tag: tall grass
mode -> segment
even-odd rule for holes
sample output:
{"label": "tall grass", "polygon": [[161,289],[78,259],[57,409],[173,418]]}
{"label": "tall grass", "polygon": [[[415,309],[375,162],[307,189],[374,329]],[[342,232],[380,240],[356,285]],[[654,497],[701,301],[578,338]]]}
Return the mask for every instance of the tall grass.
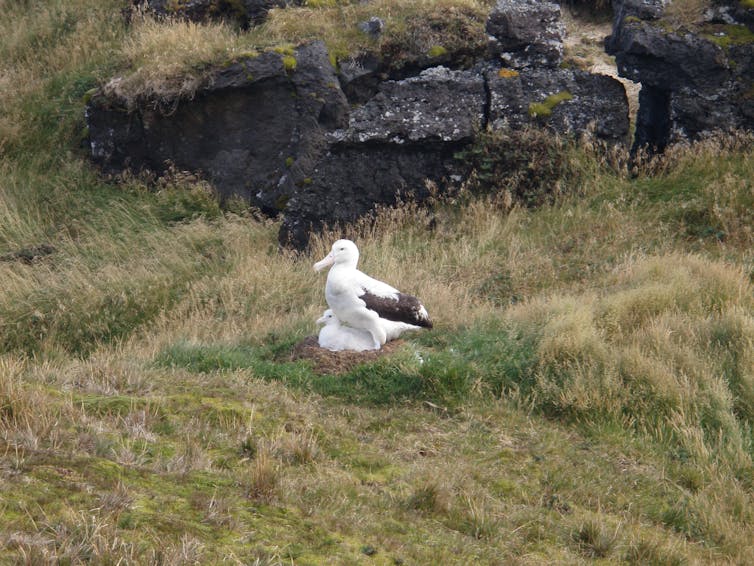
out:
{"label": "tall grass", "polygon": [[[366,51],[374,51],[398,67],[409,61],[429,57],[433,48],[443,47],[443,52],[482,50],[485,44],[484,21],[488,2],[478,0],[406,1],[380,1],[365,4],[356,2],[328,3],[271,11],[264,25],[241,31],[223,23],[207,22],[198,24],[181,19],[165,18],[156,19],[147,14],[135,14],[131,31],[123,43],[120,56],[129,69],[108,83],[105,90],[132,105],[139,99],[169,101],[179,98],[190,98],[208,79],[211,66],[223,65],[243,57],[254,57],[266,49],[283,47],[287,49],[304,41],[320,40],[325,42],[334,65],[340,60],[357,56]],[[358,23],[379,16],[384,22],[384,32],[376,40],[359,30]]]}
{"label": "tall grass", "polygon": [[[628,175],[620,154],[606,159],[584,148],[573,149],[563,190],[539,208],[521,208],[495,194],[474,199],[462,194],[427,209],[408,203],[351,227],[314,237],[310,255],[280,252],[275,238],[279,223],[221,211],[204,185],[179,176],[150,191],[139,179],[102,180],[79,149],[85,91],[117,74],[145,80],[129,94],[159,83],[159,69],[198,78],[205,63],[282,41],[319,35],[345,55],[369,47],[412,58],[429,45],[480,31],[485,1],[334,3],[329,7],[273,12],[266,28],[248,33],[213,24],[144,21],[127,28],[120,18],[118,2],[48,1],[9,4],[0,15],[0,441],[0,562],[274,563],[371,560],[400,563],[485,563],[527,561],[575,563],[591,558],[640,563],[751,563],[754,328],[752,317],[752,151],[748,141],[698,143]],[[358,242],[363,270],[421,298],[437,324],[433,330],[409,335],[389,354],[336,375],[322,374],[305,361],[288,361],[293,345],[316,330],[314,322],[324,307],[324,277],[310,267],[342,235]],[[373,14],[386,19],[386,32],[378,42],[356,33],[355,23]],[[22,254],[43,244],[53,249],[42,257]],[[447,13],[456,18],[433,27]]]}

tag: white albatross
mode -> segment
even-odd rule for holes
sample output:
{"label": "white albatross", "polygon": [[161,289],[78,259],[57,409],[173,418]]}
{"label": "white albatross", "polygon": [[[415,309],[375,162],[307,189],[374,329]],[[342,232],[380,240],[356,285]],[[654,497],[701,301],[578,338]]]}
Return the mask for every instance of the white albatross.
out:
{"label": "white albatross", "polygon": [[378,349],[388,340],[388,331],[380,320],[404,323],[415,327],[432,328],[432,322],[425,308],[416,297],[402,293],[391,286],[367,275],[357,269],[359,254],[357,246],[351,240],[339,240],[334,243],[330,252],[325,258],[314,264],[314,269],[318,271],[330,266],[325,289],[326,301],[336,317],[344,323],[356,329],[364,329],[371,334],[374,349]]}
{"label": "white albatross", "polygon": [[323,325],[318,336],[318,343],[320,347],[333,351],[339,351],[348,350],[360,352],[375,349],[371,334],[366,330],[342,326],[339,320],[334,314],[332,310],[328,308],[316,322]]}
{"label": "white albatross", "polygon": [[[343,326],[331,309],[327,309],[315,323],[323,325],[318,336],[318,343],[320,347],[333,351],[353,350],[358,352],[376,349],[371,334],[366,330]],[[405,331],[422,329],[421,327],[401,322],[387,320],[380,318],[379,323],[385,329],[387,341],[396,339]]]}

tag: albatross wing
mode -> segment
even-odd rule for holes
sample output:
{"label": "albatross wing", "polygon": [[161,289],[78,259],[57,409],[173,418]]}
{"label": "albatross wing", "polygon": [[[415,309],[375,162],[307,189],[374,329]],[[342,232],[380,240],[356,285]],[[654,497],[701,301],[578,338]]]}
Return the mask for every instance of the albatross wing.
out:
{"label": "albatross wing", "polygon": [[426,328],[432,328],[433,324],[429,316],[427,311],[418,298],[410,295],[398,292],[396,298],[380,296],[365,290],[359,297],[365,304],[368,309],[377,313],[380,318]]}

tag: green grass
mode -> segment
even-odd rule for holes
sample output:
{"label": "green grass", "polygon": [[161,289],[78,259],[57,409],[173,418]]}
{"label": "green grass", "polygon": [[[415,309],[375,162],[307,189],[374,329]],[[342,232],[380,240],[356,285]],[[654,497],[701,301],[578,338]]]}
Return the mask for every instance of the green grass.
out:
{"label": "green grass", "polygon": [[[123,25],[119,2],[49,1],[9,5],[0,16],[0,257],[0,325],[0,563],[343,563],[408,564],[577,563],[752,563],[754,382],[752,140],[736,136],[672,150],[665,158],[628,168],[624,155],[525,138],[537,154],[527,157],[514,139],[491,139],[473,152],[482,198],[461,194],[430,212],[409,205],[349,230],[360,245],[362,269],[422,298],[436,322],[434,330],[408,334],[396,351],[334,375],[289,355],[324,309],[323,278],[310,268],[330,246],[334,233],[316,239],[310,256],[278,251],[276,221],[259,220],[238,204],[222,210],[208,184],[177,172],[151,187],[139,178],[105,180],[91,167],[82,146],[84,101],[90,89],[121,73],[134,77],[133,90],[149,86],[150,73],[169,67],[196,78],[204,63],[316,36],[325,39],[336,58],[367,47],[398,63],[423,56],[441,44],[452,55],[464,40],[482,37],[485,5],[476,1],[336,3],[275,13],[259,37],[222,26]],[[351,25],[369,12],[386,20],[386,33],[376,44]],[[45,245],[53,251],[26,263],[17,252]],[[516,180],[505,174],[507,162],[515,164]]]}

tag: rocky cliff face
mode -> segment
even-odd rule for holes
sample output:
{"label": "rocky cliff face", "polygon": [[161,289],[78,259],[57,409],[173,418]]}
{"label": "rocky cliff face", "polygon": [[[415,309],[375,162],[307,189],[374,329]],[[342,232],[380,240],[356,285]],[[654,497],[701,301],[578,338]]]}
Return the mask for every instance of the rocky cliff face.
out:
{"label": "rocky cliff face", "polygon": [[326,133],[347,124],[348,107],[323,44],[316,42],[299,47],[292,56],[296,63],[295,69],[286,69],[283,54],[270,52],[217,69],[191,101],[177,102],[175,107],[167,109],[144,102],[135,110],[129,111],[124,101],[108,96],[107,89],[92,97],[87,113],[92,158],[108,173],[147,169],[161,174],[172,164],[180,169],[202,172],[217,189],[221,197],[241,196],[270,215],[282,211],[296,184],[302,184],[327,146]]}
{"label": "rocky cliff face", "polygon": [[[167,109],[143,101],[133,110],[104,89],[93,96],[87,112],[92,157],[106,172],[147,169],[160,172],[170,165],[203,173],[223,196],[240,195],[270,214],[283,213],[280,243],[300,249],[307,245],[310,232],[326,225],[350,222],[382,205],[389,205],[408,197],[421,201],[429,196],[427,181],[442,187],[445,179],[461,180],[467,172],[454,155],[485,129],[518,129],[531,126],[545,128],[566,135],[590,134],[613,143],[625,142],[628,132],[628,107],[622,84],[609,77],[561,68],[563,28],[558,5],[547,2],[499,0],[489,18],[490,51],[465,69],[413,68],[415,75],[397,77],[378,60],[343,65],[337,75],[321,42],[299,46],[294,55],[296,66],[285,65],[284,56],[271,52],[216,69],[192,100],[184,100]],[[448,60],[466,60],[449,53]],[[411,72],[404,66],[399,74]]]}
{"label": "rocky cliff face", "polygon": [[717,130],[754,129],[754,9],[747,8],[738,2],[729,2],[709,8],[693,23],[678,24],[671,16],[668,0],[617,0],[614,4],[615,19],[613,34],[606,40],[606,51],[615,55],[620,75],[642,84],[634,148],[646,146],[661,151],[669,142],[680,139],[696,139]]}

